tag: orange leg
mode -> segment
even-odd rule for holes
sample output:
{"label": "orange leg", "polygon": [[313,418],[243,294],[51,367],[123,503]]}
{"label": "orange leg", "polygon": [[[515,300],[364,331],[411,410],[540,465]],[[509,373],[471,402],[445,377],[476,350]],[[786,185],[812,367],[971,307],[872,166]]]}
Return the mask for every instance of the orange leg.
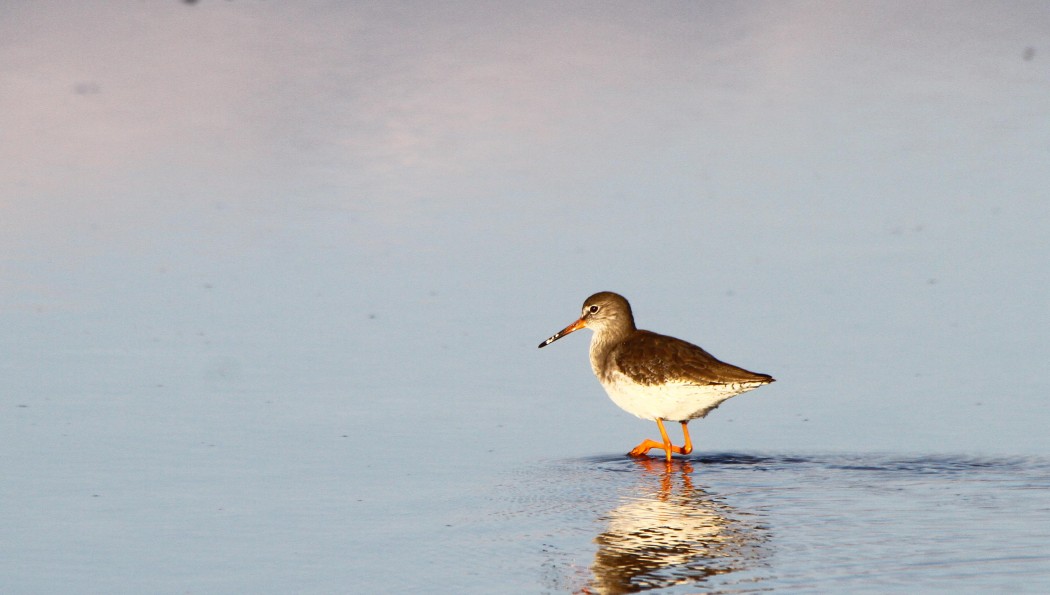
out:
{"label": "orange leg", "polygon": [[684,444],[681,448],[680,454],[689,454],[692,452],[693,448],[690,435],[687,428],[688,420],[680,422],[685,440]]}
{"label": "orange leg", "polygon": [[682,426],[685,439],[685,445],[681,447],[675,446],[672,444],[661,419],[656,420],[663,442],[659,443],[649,439],[644,440],[627,454],[631,456],[643,456],[648,454],[649,450],[656,448],[665,451],[667,461],[671,461],[672,453],[684,454],[688,454],[692,452],[692,443],[687,428],[687,422],[680,422]]}

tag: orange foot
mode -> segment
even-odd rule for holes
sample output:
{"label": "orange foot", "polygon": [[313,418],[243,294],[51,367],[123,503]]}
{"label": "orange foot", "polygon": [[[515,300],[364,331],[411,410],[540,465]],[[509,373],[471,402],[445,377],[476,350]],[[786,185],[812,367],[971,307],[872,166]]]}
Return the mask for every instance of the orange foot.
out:
{"label": "orange foot", "polygon": [[651,449],[659,449],[665,452],[667,461],[671,461],[672,453],[683,454],[688,454],[692,452],[692,445],[687,426],[688,421],[684,421],[680,422],[682,427],[685,440],[685,444],[681,447],[673,445],[667,434],[666,430],[661,419],[656,419],[663,441],[662,444],[649,439],[644,440],[629,452],[629,456],[633,456],[638,457],[647,455]]}

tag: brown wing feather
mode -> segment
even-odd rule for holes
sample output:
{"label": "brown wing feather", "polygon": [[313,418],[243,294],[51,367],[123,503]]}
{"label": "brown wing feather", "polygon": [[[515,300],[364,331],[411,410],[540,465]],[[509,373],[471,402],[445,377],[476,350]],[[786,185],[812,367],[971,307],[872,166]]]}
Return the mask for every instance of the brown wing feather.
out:
{"label": "brown wing feather", "polygon": [[648,385],[674,381],[684,381],[700,385],[711,384],[765,384],[773,381],[772,376],[752,372],[721,361],[700,347],[682,340],[648,331],[636,331],[615,349],[611,356],[617,368],[637,382]]}

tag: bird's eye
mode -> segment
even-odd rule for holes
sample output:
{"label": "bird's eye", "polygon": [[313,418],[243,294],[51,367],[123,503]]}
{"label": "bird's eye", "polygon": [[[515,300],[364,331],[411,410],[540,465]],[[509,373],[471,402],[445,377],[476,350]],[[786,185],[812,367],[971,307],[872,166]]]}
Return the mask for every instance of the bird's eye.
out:
{"label": "bird's eye", "polygon": [[591,305],[588,310],[590,314],[594,314],[598,312],[601,308],[597,305]]}

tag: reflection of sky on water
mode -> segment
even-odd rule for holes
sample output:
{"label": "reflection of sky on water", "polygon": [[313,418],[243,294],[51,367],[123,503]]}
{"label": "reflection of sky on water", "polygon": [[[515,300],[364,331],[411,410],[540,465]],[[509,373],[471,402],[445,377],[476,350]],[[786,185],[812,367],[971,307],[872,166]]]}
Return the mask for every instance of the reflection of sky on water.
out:
{"label": "reflection of sky on water", "polygon": [[1002,590],[1025,592],[1044,591],[1043,579],[1050,568],[1050,556],[1043,546],[1050,534],[1050,511],[1043,505],[1050,482],[1050,461],[1044,457],[905,456],[854,454],[842,456],[784,457],[742,457],[734,463],[773,473],[752,478],[757,486],[772,478],[778,488],[736,491],[731,501],[742,510],[759,510],[775,536],[775,571],[777,584],[787,591],[857,592],[867,590],[913,592],[918,584],[927,591],[967,590],[977,592]]}
{"label": "reflection of sky on water", "polygon": [[928,591],[961,588],[979,591],[1000,588],[1038,591],[1050,561],[1043,545],[1050,534],[1050,519],[1044,503],[1050,469],[1046,458],[939,456],[900,457],[868,454],[809,456],[778,456],[714,453],[675,461],[669,474],[662,461],[638,462],[619,457],[543,462],[515,478],[537,480],[532,485],[515,481],[497,490],[497,516],[480,517],[482,530],[494,523],[514,531],[514,568],[497,566],[495,570],[510,575],[540,572],[544,588],[553,592],[626,593],[657,589],[662,593],[729,593],[759,590],[912,592],[918,584]]}
{"label": "reflection of sky on water", "polygon": [[[573,336],[539,353],[534,346],[596,290],[615,290],[630,298],[640,326],[691,340],[730,361],[775,375],[777,384],[731,401],[693,430],[697,451],[1047,453],[1050,447],[1047,383],[1048,208],[1050,11],[1044,3],[665,3],[658,5],[304,4],[173,2],[10,4],[0,14],[0,385],[0,433],[8,439],[1,523],[16,537],[0,550],[6,576],[35,591],[37,575],[73,588],[156,590],[118,570],[166,566],[203,591],[343,591],[351,578],[378,591],[393,560],[344,556],[366,534],[375,550],[422,561],[410,587],[453,583],[464,571],[455,548],[434,550],[452,531],[461,547],[477,541],[470,521],[448,528],[505,469],[544,458],[604,456],[625,451],[654,430],[611,405],[587,368],[585,339]],[[563,550],[588,574],[595,531]],[[781,543],[807,533],[804,519],[782,518],[770,533]],[[250,580],[201,563],[206,558],[257,569]],[[490,578],[514,576],[516,559],[496,558]],[[171,528],[171,550],[138,547]],[[75,576],[73,560],[101,570],[95,577]],[[138,530],[130,538],[114,532],[114,519]],[[725,503],[749,511],[746,493]],[[535,591],[532,574],[515,586]],[[857,524],[881,511],[861,509]]]}
{"label": "reflection of sky on water", "polygon": [[371,383],[402,375],[389,367],[409,357],[408,377],[461,387],[467,377],[511,387],[551,376],[568,384],[544,394],[555,404],[567,394],[586,394],[580,421],[608,411],[579,354],[530,354],[524,349],[597,289],[617,290],[633,301],[641,326],[682,336],[722,356],[784,378],[770,394],[737,400],[730,414],[760,426],[746,436],[724,421],[705,424],[720,446],[896,447],[905,434],[916,448],[1045,450],[1047,407],[1031,371],[1045,361],[1048,277],[1038,264],[1047,247],[1045,75],[1046,9],[1040,4],[958,7],[756,3],[597,7],[309,6],[176,2],[127,6],[77,3],[53,12],[34,5],[8,7],[0,28],[7,84],[0,98],[0,231],[5,287],[1,297],[17,369],[59,344],[135,350],[147,344],[195,347],[199,336],[248,373],[308,354],[354,367],[355,382]]}

